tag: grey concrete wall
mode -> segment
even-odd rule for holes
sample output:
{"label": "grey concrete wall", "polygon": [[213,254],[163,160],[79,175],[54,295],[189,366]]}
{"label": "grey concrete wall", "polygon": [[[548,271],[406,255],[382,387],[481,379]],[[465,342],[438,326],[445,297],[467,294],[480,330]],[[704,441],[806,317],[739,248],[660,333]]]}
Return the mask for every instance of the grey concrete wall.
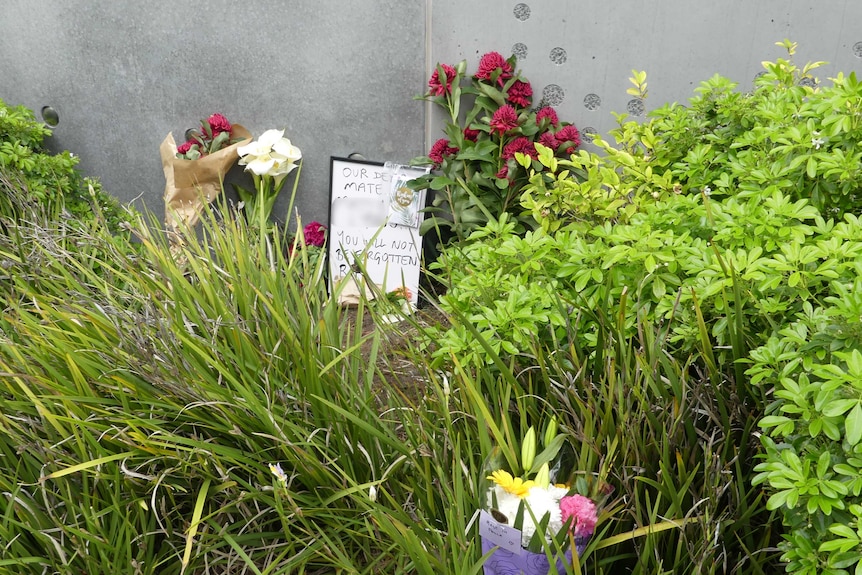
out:
{"label": "grey concrete wall", "polygon": [[[467,60],[472,72],[484,52],[521,53],[520,67],[538,94],[547,90],[562,117],[584,130],[605,133],[615,125],[611,111],[641,113],[626,91],[631,69],[647,70],[650,91],[646,111],[668,101],[685,101],[699,82],[717,72],[733,78],[746,90],[764,60],[784,56],[773,43],[787,37],[799,43],[798,61],[829,60],[818,74],[823,80],[838,70],[859,71],[862,65],[862,3],[858,0],[613,0],[295,0],[291,2],[210,0],[203,2],[87,0],[4,0],[0,9],[0,98],[38,110],[51,104],[61,119],[50,142],[54,149],[69,149],[80,157],[83,172],[100,177],[109,192],[160,213],[164,182],[157,147],[170,130],[177,137],[215,110],[257,133],[280,127],[304,153],[299,205],[305,219],[326,219],[329,187],[329,158],[359,151],[371,160],[403,162],[424,152],[443,127],[438,115],[425,122],[426,106],[411,99],[426,89],[427,79],[436,62]],[[284,218],[285,201],[276,205],[275,216]]]}
{"label": "grey concrete wall", "polygon": [[[831,63],[816,72],[823,82],[838,71],[862,71],[862,2],[855,0],[512,0],[505,2],[498,0],[434,0],[431,27],[431,71],[437,62],[454,63],[467,58],[469,72],[475,72],[480,55],[493,50],[507,56],[520,53],[519,67],[532,84],[537,101],[544,90],[559,103],[555,106],[561,118],[573,122],[583,131],[595,130],[603,135],[617,124],[611,112],[633,112],[638,114],[674,101],[685,103],[699,83],[717,72],[738,82],[740,89],[749,89],[764,60],[786,57],[786,51],[773,45],[787,37],[800,45],[794,61],[825,60]],[[643,107],[626,93],[632,69],[647,71],[649,94]],[[441,136],[442,118],[437,113],[429,126],[428,142]]]}
{"label": "grey concrete wall", "polygon": [[[424,107],[411,99],[423,84],[425,73],[425,0],[314,0],[282,2],[276,0],[181,2],[161,0],[142,2],[107,0],[4,0],[0,6],[0,98],[11,104],[23,104],[37,111],[50,104],[60,116],[49,146],[56,149],[68,149],[80,157],[83,172],[100,177],[107,192],[161,213],[164,180],[157,148],[169,131],[181,142],[185,131],[215,111],[259,134],[269,128],[282,128],[304,155],[299,204],[305,221],[327,218],[330,156],[361,152],[369,159],[406,161],[423,152]],[[284,219],[286,192],[273,213]]]}

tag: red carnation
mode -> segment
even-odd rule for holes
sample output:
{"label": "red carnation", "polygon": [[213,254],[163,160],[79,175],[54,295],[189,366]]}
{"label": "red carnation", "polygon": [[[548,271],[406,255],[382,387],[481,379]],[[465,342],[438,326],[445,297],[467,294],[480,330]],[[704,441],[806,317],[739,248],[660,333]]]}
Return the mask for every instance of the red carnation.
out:
{"label": "red carnation", "polygon": [[518,127],[518,115],[514,108],[510,105],[504,105],[496,110],[493,115],[490,123],[491,127],[494,131],[498,131],[502,134]]}
{"label": "red carnation", "polygon": [[564,151],[568,154],[572,154],[581,143],[580,135],[578,129],[573,125],[566,125],[554,134],[559,146],[566,146]]}
{"label": "red carnation", "polygon": [[222,115],[218,113],[214,113],[206,120],[211,127],[213,139],[223,132],[231,132],[232,127],[229,121]]}
{"label": "red carnation", "polygon": [[471,141],[473,142],[477,141],[480,132],[481,131],[469,128],[465,128],[463,133],[465,140]]}
{"label": "red carnation", "polygon": [[326,239],[326,227],[319,222],[313,221],[305,226],[303,229],[303,237],[304,235],[306,245],[310,246],[323,247]]}
{"label": "red carnation", "polygon": [[434,143],[428,155],[436,167],[443,163],[444,157],[454,154],[458,152],[458,148],[449,145],[450,141],[444,138],[441,138]]}
{"label": "red carnation", "polygon": [[431,95],[436,96],[442,96],[451,93],[451,85],[457,74],[456,70],[452,66],[445,64],[440,64],[440,66],[444,71],[446,77],[445,84],[442,83],[439,76],[439,68],[434,70],[428,83]]}
{"label": "red carnation", "polygon": [[557,126],[559,122],[558,117],[556,112],[553,108],[549,107],[543,107],[538,111],[536,115],[536,119],[537,125],[540,125],[543,119],[547,118],[549,120],[549,124],[555,127]]}
{"label": "red carnation", "polygon": [[187,141],[177,146],[177,154],[187,154],[195,143],[195,142],[191,141]]}
{"label": "red carnation", "polygon": [[549,132],[543,132],[539,138],[537,142],[549,148],[553,151],[556,151],[558,144],[556,137],[553,133]]}
{"label": "red carnation", "polygon": [[502,154],[503,160],[508,160],[514,157],[516,153],[522,153],[536,159],[538,156],[537,152],[533,143],[529,138],[523,136],[514,139],[504,147]]}
{"label": "red carnation", "polygon": [[507,97],[507,100],[513,104],[523,107],[528,107],[531,103],[533,93],[532,88],[529,82],[524,82],[517,79],[509,89]]}
{"label": "red carnation", "polygon": [[479,63],[478,70],[474,77],[481,80],[491,81],[492,75],[498,70],[500,70],[497,80],[498,84],[502,86],[506,80],[512,77],[512,66],[504,59],[502,55],[497,52],[489,52],[482,57]]}
{"label": "red carnation", "polygon": [[495,177],[499,179],[508,179],[508,165],[504,164],[500,170],[496,173]]}

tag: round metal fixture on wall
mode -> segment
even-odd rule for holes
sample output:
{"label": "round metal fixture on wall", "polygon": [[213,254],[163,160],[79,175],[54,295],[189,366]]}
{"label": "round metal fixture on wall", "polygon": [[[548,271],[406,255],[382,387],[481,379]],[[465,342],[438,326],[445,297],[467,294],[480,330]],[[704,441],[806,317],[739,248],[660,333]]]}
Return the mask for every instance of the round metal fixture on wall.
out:
{"label": "round metal fixture on wall", "polygon": [[59,116],[57,112],[53,107],[49,106],[44,106],[41,110],[41,115],[44,122],[48,127],[52,128],[56,127],[59,123]]}

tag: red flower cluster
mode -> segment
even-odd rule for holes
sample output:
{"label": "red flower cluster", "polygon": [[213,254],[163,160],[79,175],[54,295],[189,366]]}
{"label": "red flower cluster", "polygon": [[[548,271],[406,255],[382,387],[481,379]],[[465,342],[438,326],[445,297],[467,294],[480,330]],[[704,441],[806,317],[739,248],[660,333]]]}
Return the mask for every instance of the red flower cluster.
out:
{"label": "red flower cluster", "polygon": [[536,119],[537,125],[541,125],[543,119],[547,119],[550,126],[556,127],[559,122],[558,117],[556,111],[552,108],[547,106],[542,108],[538,111],[536,115]]}
{"label": "red flower cluster", "polygon": [[[177,146],[177,156],[183,159],[195,159],[217,151],[231,143],[230,138],[233,127],[226,117],[219,113],[214,113],[205,120],[201,120],[201,130],[193,135],[189,140]],[[220,142],[215,147],[213,143],[219,135],[225,133],[227,134],[225,142]],[[196,151],[196,154],[190,158],[185,155],[192,151]]]}
{"label": "red flower cluster", "polygon": [[496,52],[489,52],[482,57],[479,63],[478,70],[474,77],[479,80],[492,81],[492,77],[499,69],[499,74],[497,77],[497,82],[501,87],[512,75],[513,71],[512,67],[500,53]]}
{"label": "red flower cluster", "polygon": [[551,149],[552,150],[556,151],[558,144],[556,137],[552,132],[543,132],[539,138],[538,143],[539,143]]}
{"label": "red flower cluster", "polygon": [[455,154],[460,150],[456,147],[450,146],[450,140],[443,138],[441,138],[434,143],[428,155],[437,168],[443,161],[445,157]]}
{"label": "red flower cluster", "polygon": [[490,122],[490,125],[493,131],[498,131],[501,135],[518,127],[518,115],[515,109],[510,105],[504,105],[495,111]]}
{"label": "red flower cluster", "polygon": [[326,227],[322,224],[314,220],[303,228],[303,235],[306,245],[310,246],[321,247],[325,246],[326,236]]}
{"label": "red flower cluster", "polygon": [[531,104],[533,92],[530,83],[519,80],[515,80],[511,87],[509,88],[507,96],[507,101],[515,105],[522,107],[527,107]]}
{"label": "red flower cluster", "polygon": [[581,143],[580,133],[574,125],[567,125],[555,133],[555,137],[557,141],[557,150],[564,147],[566,154],[572,154]]}
{"label": "red flower cluster", "polygon": [[476,142],[480,133],[479,130],[469,128],[465,128],[463,131],[465,140]]}
{"label": "red flower cluster", "polygon": [[[428,83],[431,95],[436,96],[442,96],[451,93],[451,87],[453,81],[457,75],[455,68],[446,64],[440,64],[438,69],[435,69]],[[439,76],[439,68],[442,68],[446,77],[444,82],[442,82]]]}
{"label": "red flower cluster", "polygon": [[207,120],[212,132],[212,136],[213,138],[217,137],[220,133],[225,132],[230,133],[233,127],[224,115],[217,113],[213,113]]}
{"label": "red flower cluster", "polygon": [[516,138],[504,146],[502,157],[505,160],[513,159],[516,153],[522,153],[536,159],[538,156],[535,146],[529,138],[521,136],[521,137]]}

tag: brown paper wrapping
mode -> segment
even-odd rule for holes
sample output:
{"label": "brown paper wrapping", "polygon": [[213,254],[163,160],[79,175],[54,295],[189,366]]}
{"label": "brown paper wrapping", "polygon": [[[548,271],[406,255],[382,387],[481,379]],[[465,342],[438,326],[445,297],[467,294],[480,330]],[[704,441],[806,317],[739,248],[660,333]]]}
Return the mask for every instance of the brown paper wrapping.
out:
{"label": "brown paper wrapping", "polygon": [[226,173],[238,159],[237,148],[250,142],[252,138],[251,133],[240,124],[232,124],[232,134],[234,138],[243,138],[240,142],[230,145],[214,153],[195,160],[180,159],[176,157],[177,147],[172,134],[168,134],[160,146],[160,153],[166,181],[164,196],[165,206],[165,223],[169,231],[174,231],[183,226],[193,227],[198,221],[206,205],[214,200],[222,188],[222,182]]}
{"label": "brown paper wrapping", "polygon": [[[360,301],[363,297],[363,291],[365,300],[368,301],[375,299],[375,294],[369,285],[366,284],[365,279],[358,282],[355,276],[351,274],[333,279],[333,284],[336,288],[338,295],[338,303],[344,307],[353,307],[359,305]],[[378,290],[383,286],[377,285]]]}

